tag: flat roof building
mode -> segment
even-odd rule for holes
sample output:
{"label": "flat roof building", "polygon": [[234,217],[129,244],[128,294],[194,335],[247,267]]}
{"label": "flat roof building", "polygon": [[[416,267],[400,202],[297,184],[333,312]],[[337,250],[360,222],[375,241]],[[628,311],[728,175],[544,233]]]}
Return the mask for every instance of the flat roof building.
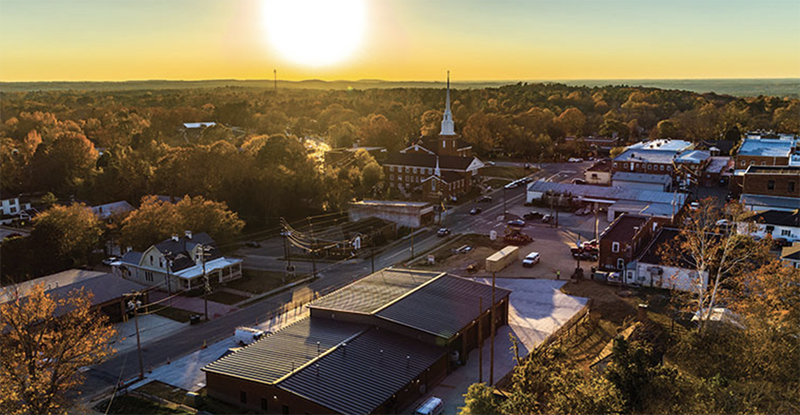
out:
{"label": "flat roof building", "polygon": [[[454,360],[463,360],[478,341],[478,319],[482,321],[484,340],[490,335],[491,314],[495,316],[497,327],[507,324],[509,290],[496,288],[494,305],[491,286],[444,273],[388,268],[367,276],[310,304],[311,316],[204,367],[209,395],[227,402],[253,410],[270,413],[336,413],[347,414],[394,413],[405,407],[435,385],[452,370]],[[477,310],[482,297],[484,309]]]}

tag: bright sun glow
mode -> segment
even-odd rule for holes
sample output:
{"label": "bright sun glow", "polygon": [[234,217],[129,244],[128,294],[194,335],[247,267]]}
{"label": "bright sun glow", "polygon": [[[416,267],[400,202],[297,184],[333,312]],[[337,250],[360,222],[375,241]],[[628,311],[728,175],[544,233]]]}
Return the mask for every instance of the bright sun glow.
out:
{"label": "bright sun glow", "polygon": [[264,21],[269,41],[283,57],[296,63],[311,66],[322,66],[334,64],[343,60],[352,54],[359,45],[363,36],[366,14],[365,0],[266,0],[264,6]]}

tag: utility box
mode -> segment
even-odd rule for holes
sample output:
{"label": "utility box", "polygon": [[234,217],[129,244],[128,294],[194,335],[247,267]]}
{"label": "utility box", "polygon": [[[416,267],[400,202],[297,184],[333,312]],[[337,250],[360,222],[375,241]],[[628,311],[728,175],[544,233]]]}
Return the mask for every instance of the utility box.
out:
{"label": "utility box", "polygon": [[485,269],[489,272],[499,272],[511,263],[517,260],[519,255],[519,247],[509,245],[498,251],[486,259]]}

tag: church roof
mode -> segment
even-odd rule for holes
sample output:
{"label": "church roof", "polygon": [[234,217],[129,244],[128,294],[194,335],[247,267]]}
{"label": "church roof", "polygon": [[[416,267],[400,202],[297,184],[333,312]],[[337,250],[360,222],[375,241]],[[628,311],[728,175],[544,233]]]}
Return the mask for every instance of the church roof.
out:
{"label": "church roof", "polygon": [[446,155],[438,156],[428,154],[412,153],[395,153],[389,155],[384,164],[389,165],[395,165],[434,168],[436,167],[437,156],[439,160],[439,165],[441,169],[466,171],[475,159],[474,157],[463,157]]}

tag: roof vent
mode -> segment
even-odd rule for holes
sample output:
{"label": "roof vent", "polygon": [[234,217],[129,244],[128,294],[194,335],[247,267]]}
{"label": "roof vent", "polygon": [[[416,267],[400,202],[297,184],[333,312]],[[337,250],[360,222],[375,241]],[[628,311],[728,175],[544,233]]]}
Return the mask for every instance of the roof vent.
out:
{"label": "roof vent", "polygon": [[178,240],[179,242],[179,235],[175,234],[173,234],[171,238],[172,240],[177,242]]}

